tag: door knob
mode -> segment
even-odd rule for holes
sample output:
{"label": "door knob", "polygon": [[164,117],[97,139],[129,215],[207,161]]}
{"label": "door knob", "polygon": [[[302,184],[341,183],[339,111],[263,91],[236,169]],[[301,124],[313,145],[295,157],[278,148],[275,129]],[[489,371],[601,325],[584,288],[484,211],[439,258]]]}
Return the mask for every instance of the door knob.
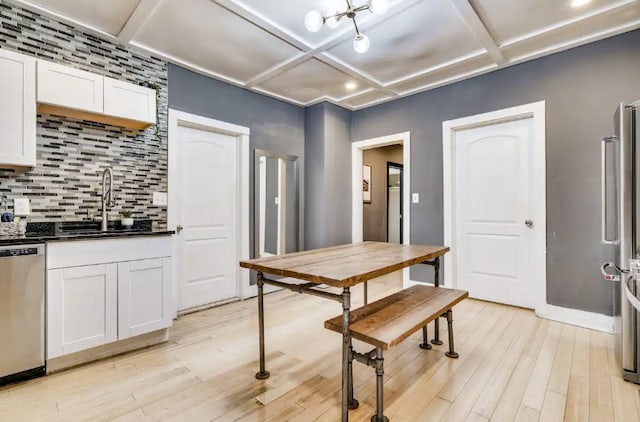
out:
{"label": "door knob", "polygon": [[524,223],[528,228],[532,228],[533,224],[533,221],[529,219],[526,219]]}
{"label": "door knob", "polygon": [[176,228],[176,233],[178,233],[178,234],[183,230],[183,226],[179,225]]}

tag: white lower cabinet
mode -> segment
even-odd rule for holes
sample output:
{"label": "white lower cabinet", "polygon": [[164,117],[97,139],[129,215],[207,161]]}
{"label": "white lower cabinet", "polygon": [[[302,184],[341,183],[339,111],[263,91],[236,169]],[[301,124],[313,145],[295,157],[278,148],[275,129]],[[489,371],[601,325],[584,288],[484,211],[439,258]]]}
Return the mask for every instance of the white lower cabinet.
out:
{"label": "white lower cabinet", "polygon": [[163,258],[118,263],[118,339],[124,339],[165,328],[170,326],[172,318],[171,311],[170,258]]}
{"label": "white lower cabinet", "polygon": [[128,240],[102,240],[50,243],[47,248],[47,360],[170,327],[173,314],[171,267],[171,239],[167,237],[150,239],[140,238]]}
{"label": "white lower cabinet", "polygon": [[48,358],[53,358],[113,342],[118,339],[117,314],[118,309],[117,294],[118,285],[117,264],[106,264],[72,268],[56,269],[48,271],[47,307],[48,323]]}

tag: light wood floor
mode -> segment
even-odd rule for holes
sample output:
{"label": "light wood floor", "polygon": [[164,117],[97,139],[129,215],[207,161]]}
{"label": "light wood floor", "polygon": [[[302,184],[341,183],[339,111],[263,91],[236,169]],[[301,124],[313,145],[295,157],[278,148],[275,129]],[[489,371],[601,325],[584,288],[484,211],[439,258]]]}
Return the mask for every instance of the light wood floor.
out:
{"label": "light wood floor", "polygon": [[[322,328],[323,321],[340,313],[339,303],[288,292],[279,292],[266,296],[267,363],[273,377],[264,382],[252,378],[257,368],[257,320],[255,299],[232,304],[182,317],[175,323],[169,343],[85,366],[15,386],[0,389],[0,421],[233,421],[339,421],[341,336]],[[531,311],[467,299],[454,310],[458,360],[445,358],[446,343],[427,352],[418,348],[419,335],[413,336],[385,356],[386,381],[385,385],[386,415],[393,421],[600,421],[639,421],[640,397],[638,387],[621,380],[614,359],[613,339],[610,335],[536,318]],[[373,370],[355,362],[356,395],[362,406],[350,414],[353,421],[368,421],[375,407]],[[370,296],[381,297],[401,287],[396,277],[370,283]],[[361,288],[354,288],[355,304],[361,303]],[[362,352],[370,347],[355,343]]]}

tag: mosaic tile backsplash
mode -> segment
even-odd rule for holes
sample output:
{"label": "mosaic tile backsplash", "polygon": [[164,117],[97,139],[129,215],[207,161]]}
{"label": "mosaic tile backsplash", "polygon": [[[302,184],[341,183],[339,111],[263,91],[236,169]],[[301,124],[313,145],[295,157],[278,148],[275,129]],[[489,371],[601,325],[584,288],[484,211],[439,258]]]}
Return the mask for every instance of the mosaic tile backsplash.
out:
{"label": "mosaic tile backsplash", "polygon": [[124,209],[133,211],[136,218],[146,218],[161,226],[166,224],[166,208],[152,206],[152,192],[167,192],[167,67],[166,62],[96,36],[5,0],[0,0],[0,47],[10,50],[137,84],[145,82],[158,86],[158,125],[143,131],[123,128],[39,113],[37,127],[37,165],[32,171],[24,172],[0,169],[0,210],[12,209],[14,197],[28,197],[31,201],[31,221],[64,221],[100,218],[102,171],[107,167],[113,167],[116,205],[109,214],[114,219],[118,212]]}

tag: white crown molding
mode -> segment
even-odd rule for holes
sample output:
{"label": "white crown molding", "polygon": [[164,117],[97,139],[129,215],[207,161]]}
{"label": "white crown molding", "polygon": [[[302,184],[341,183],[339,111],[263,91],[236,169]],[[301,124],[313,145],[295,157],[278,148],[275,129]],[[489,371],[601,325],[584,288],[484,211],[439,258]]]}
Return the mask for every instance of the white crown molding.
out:
{"label": "white crown molding", "polygon": [[71,18],[67,16],[50,10],[26,0],[8,0],[20,7],[24,7],[35,11],[41,14],[68,24],[75,26],[95,35],[103,37],[110,41],[119,42],[118,38],[114,35],[82,22]]}
{"label": "white crown molding", "polygon": [[252,88],[254,91],[273,98],[286,102],[303,107],[306,107],[308,103],[303,102],[296,100],[290,98],[273,92],[268,90],[257,87]]}
{"label": "white crown molding", "polygon": [[236,86],[244,87],[244,82],[209,70],[187,61],[178,58],[158,50],[136,41],[132,41],[127,45],[133,46],[152,55],[194,71],[203,75],[210,76]]}

